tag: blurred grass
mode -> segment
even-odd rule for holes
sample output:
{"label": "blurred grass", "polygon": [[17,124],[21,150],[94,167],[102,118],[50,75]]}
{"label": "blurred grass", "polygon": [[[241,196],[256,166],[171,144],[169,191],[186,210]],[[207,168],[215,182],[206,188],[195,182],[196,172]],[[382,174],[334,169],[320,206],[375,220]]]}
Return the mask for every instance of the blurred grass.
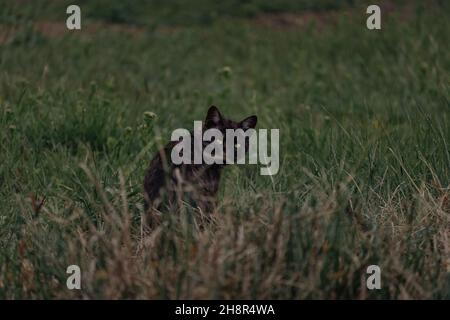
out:
{"label": "blurred grass", "polygon": [[[35,29],[36,22],[47,19],[65,20],[64,0],[6,4],[0,22],[18,28],[10,33],[11,39],[0,45],[0,263],[0,298],[445,298],[450,298],[450,227],[449,24],[448,5],[443,2],[410,4],[409,17],[395,12],[384,19],[382,32],[371,32],[365,28],[365,15],[338,19],[320,29],[313,23],[305,26],[289,25],[277,29],[258,24],[247,16],[269,12],[336,9],[333,2],[281,2],[277,8],[268,1],[249,1],[244,5],[199,2],[191,7],[178,0],[164,6],[152,1],[125,7],[118,1],[79,2],[88,17],[86,27],[100,20],[105,24],[91,32],[65,32],[50,35]],[[258,175],[259,169],[253,166],[227,168],[221,190],[221,207],[212,227],[199,231],[188,207],[184,216],[166,214],[164,225],[148,236],[141,231],[142,178],[149,159],[175,128],[192,126],[193,120],[202,119],[210,103],[220,106],[227,117],[237,119],[257,113],[260,128],[279,128],[281,136],[281,171],[272,179]],[[82,291],[73,293],[65,288],[66,266],[79,263],[83,272]],[[371,264],[381,265],[383,290],[365,290],[365,268]],[[366,11],[357,2],[344,2],[359,13]],[[145,110],[158,114],[153,120],[142,117]],[[108,29],[109,23],[124,24],[124,29]],[[35,206],[45,195],[46,202],[40,211]],[[130,33],[129,22],[143,27]],[[154,27],[160,24],[173,26],[167,29]]]}
{"label": "blurred grass", "polygon": [[65,10],[69,4],[78,4],[83,10],[83,16],[89,19],[94,19],[112,23],[130,23],[144,25],[152,25],[156,24],[189,26],[196,25],[211,25],[217,18],[230,17],[251,17],[261,13],[294,12],[305,10],[323,11],[348,7],[367,2],[362,0],[345,0],[341,1],[325,0],[302,0],[298,1],[288,0],[271,1],[267,0],[246,0],[242,1],[236,0],[223,1],[209,0],[193,0],[188,2],[180,0],[174,0],[162,2],[155,0],[136,0],[131,4],[118,0],[81,0],[76,2],[64,0],[21,1],[5,0],[2,8],[4,12],[0,21],[28,20],[37,18],[44,19],[59,20],[65,16]]}

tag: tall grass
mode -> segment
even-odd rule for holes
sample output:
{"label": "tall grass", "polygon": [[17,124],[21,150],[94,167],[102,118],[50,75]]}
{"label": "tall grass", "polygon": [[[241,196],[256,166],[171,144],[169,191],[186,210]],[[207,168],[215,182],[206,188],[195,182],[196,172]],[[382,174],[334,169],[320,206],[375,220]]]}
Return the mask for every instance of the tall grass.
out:
{"label": "tall grass", "polygon": [[[206,29],[197,25],[170,30],[144,29],[132,37],[120,32],[71,33],[58,38],[42,34],[32,28],[0,46],[0,298],[266,298],[397,299],[450,297],[450,214],[449,24],[447,11],[436,5],[412,11],[409,17],[392,16],[383,20],[383,32],[372,32],[365,29],[364,16],[349,20],[340,19],[323,28],[291,26],[273,30],[245,19],[219,19]],[[208,226],[203,228],[194,209],[186,206],[181,214],[164,213],[160,226],[150,231],[143,222],[142,180],[147,164],[160,145],[168,141],[172,129],[192,126],[194,120],[200,120],[212,102],[222,108],[226,116],[237,119],[252,113],[258,114],[258,128],[280,128],[280,172],[271,179],[260,175],[257,166],[230,166],[223,177],[218,208]],[[66,268],[75,263],[82,270],[82,291],[66,289]],[[372,264],[381,266],[382,290],[366,290],[366,267]],[[157,117],[144,116],[145,111],[153,111]]]}

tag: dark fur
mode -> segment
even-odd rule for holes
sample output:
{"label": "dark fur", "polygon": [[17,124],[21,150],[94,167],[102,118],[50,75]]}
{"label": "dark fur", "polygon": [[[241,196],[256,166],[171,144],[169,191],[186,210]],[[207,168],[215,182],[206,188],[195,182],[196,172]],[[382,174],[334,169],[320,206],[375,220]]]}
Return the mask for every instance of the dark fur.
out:
{"label": "dark fur", "polygon": [[[212,212],[216,205],[216,196],[218,191],[221,174],[221,171],[224,165],[214,164],[210,165],[204,164],[186,164],[176,165],[172,164],[170,157],[172,149],[178,142],[171,142],[161,149],[151,161],[145,176],[144,183],[144,193],[146,213],[150,208],[152,213],[157,213],[161,208],[164,203],[172,210],[177,208],[181,201],[188,201],[192,205],[201,210],[204,215]],[[219,129],[224,135],[225,141],[225,130],[241,128],[245,130],[256,126],[257,118],[254,116],[249,117],[240,122],[237,122],[224,118],[216,107],[212,106],[208,111],[203,127],[204,130],[211,128]]]}

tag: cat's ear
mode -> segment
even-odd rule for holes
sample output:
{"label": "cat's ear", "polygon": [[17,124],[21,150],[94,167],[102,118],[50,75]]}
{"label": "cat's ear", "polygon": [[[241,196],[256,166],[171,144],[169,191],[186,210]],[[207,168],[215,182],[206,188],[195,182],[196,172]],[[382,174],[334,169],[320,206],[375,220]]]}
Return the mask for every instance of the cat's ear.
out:
{"label": "cat's ear", "polygon": [[220,112],[216,106],[211,106],[208,110],[205,121],[205,126],[206,128],[210,128],[215,127],[221,123],[222,123],[222,116]]}
{"label": "cat's ear", "polygon": [[253,115],[253,116],[248,117],[240,122],[240,126],[244,131],[246,130],[255,128],[257,123],[257,116]]}

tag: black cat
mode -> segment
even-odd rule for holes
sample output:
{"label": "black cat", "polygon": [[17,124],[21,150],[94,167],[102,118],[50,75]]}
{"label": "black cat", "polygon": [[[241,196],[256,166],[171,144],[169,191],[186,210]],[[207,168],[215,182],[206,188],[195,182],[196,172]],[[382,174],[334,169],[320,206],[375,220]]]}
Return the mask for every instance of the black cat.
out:
{"label": "black cat", "polygon": [[[176,165],[171,162],[171,152],[173,147],[180,142],[175,141],[167,144],[164,148],[160,150],[152,160],[147,170],[144,181],[144,195],[146,212],[159,214],[162,205],[167,204],[170,209],[176,209],[182,201],[189,201],[191,205],[199,209],[204,214],[208,214],[212,212],[216,205],[216,199],[221,175],[221,171],[225,164],[184,164]],[[216,106],[211,106],[208,111],[206,118],[203,124],[203,130],[214,128],[219,130],[223,134],[224,140],[221,144],[226,145],[225,137],[226,129],[242,129],[245,131],[256,126],[257,120],[257,116],[250,116],[239,122],[232,121],[223,117]],[[246,142],[246,151],[248,151],[247,146]]]}

